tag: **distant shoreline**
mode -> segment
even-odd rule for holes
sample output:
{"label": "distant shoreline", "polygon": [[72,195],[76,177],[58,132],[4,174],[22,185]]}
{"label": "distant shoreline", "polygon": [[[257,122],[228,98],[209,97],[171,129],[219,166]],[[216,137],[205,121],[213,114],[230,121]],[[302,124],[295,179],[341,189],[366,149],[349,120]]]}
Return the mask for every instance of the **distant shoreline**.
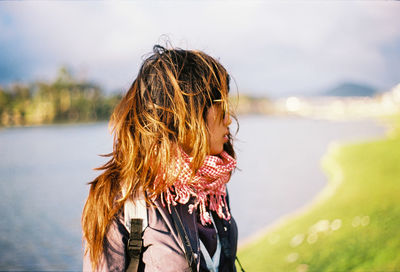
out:
{"label": "distant shoreline", "polygon": [[92,121],[72,122],[60,122],[48,123],[38,124],[22,125],[2,126],[0,126],[0,131],[5,130],[11,129],[26,128],[38,128],[43,127],[62,126],[68,126],[89,125],[107,123],[110,121],[108,120],[99,120],[97,121]]}
{"label": "distant shoreline", "polygon": [[[340,182],[328,176],[326,170],[322,169],[326,176],[327,181],[325,187],[303,206],[300,207],[282,216],[275,221],[268,225],[257,231],[253,234],[243,239],[239,240],[238,246],[238,250],[243,249],[258,241],[262,238],[273,232],[296,218],[306,214],[313,208],[318,205],[329,199],[335,192],[339,188]],[[327,150],[325,154],[321,157],[320,162],[322,162],[330,159],[330,157],[338,151],[341,147],[350,144],[366,142],[363,140],[354,142],[352,141],[344,141],[339,143],[335,141],[330,143]],[[390,125],[375,118],[368,118],[368,119],[381,125],[385,128],[385,134],[381,137],[375,139],[377,140],[386,138],[386,134],[391,129]],[[344,120],[337,120],[333,122],[347,122]],[[312,118],[302,118],[305,119],[314,119]],[[350,122],[355,120],[347,120]],[[338,164],[336,167],[340,167]],[[325,120],[328,121],[333,121],[331,120]]]}

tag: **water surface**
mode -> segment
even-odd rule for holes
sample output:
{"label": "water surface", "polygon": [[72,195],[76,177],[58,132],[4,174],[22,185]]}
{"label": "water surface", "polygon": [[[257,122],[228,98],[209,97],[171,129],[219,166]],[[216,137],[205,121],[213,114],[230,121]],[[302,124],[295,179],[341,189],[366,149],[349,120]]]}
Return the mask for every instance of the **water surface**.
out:
{"label": "water surface", "polygon": [[[92,169],[106,162],[106,159],[96,155],[112,152],[112,138],[105,123],[79,125],[63,125],[23,128],[0,129],[0,270],[81,270],[82,257],[80,218],[83,205],[88,192],[87,182],[93,179],[98,173]],[[239,226],[239,238],[243,239],[270,224],[282,216],[300,207],[312,199],[326,185],[326,178],[320,169],[320,158],[326,151],[328,144],[335,140],[357,140],[373,138],[383,135],[383,128],[370,121],[348,122],[332,122],[303,119],[275,118],[260,116],[242,116],[240,120],[240,130],[236,144],[238,151],[238,165],[241,170],[235,172],[229,185],[232,212]]]}

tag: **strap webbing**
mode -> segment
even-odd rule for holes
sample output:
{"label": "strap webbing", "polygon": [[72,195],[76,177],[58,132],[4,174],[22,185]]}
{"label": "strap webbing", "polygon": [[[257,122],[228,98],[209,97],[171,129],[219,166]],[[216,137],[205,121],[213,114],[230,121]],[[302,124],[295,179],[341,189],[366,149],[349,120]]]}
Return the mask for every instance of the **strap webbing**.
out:
{"label": "strap webbing", "polygon": [[237,256],[236,259],[240,267],[241,271],[241,272],[245,272],[245,271],[242,266]]}
{"label": "strap webbing", "polygon": [[[242,272],[245,272],[237,256],[233,256],[232,257],[231,250],[232,252],[231,247],[229,240],[229,235],[227,232],[229,226],[227,226],[227,222],[222,219],[219,218],[217,214],[213,211],[212,213],[214,219],[215,217],[214,223],[218,231],[218,234],[221,242],[221,246],[224,254],[227,258],[232,260],[234,266],[235,259],[239,265]],[[235,258],[234,260],[233,257]]]}
{"label": "strap webbing", "polygon": [[142,247],[142,228],[143,220],[140,218],[133,218],[132,217],[131,222],[130,234],[127,246],[128,248],[128,253],[130,258],[130,262],[126,272],[137,272],[139,264],[141,251]]}
{"label": "strap webbing", "polygon": [[231,247],[229,239],[228,227],[230,227],[226,225],[229,224],[223,219],[219,218],[216,212],[212,211],[213,218],[215,218],[214,223],[218,233],[224,255],[229,259],[232,259],[231,252]]}
{"label": "strap webbing", "polygon": [[196,261],[194,257],[193,251],[191,247],[190,241],[180,218],[174,205],[171,205],[171,214],[176,228],[183,243],[185,251],[185,256],[189,266],[192,272],[197,272],[197,266]]}

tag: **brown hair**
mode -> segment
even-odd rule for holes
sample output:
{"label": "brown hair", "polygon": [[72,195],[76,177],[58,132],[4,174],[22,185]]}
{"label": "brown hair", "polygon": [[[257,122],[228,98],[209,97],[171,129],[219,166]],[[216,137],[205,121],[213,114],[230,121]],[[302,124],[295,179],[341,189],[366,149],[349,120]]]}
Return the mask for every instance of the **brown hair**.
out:
{"label": "brown hair", "polygon": [[[82,215],[82,224],[84,239],[86,241],[85,254],[89,253],[93,268],[96,268],[103,252],[103,240],[111,222],[123,206],[128,196],[135,196],[141,191],[146,192],[147,202],[149,195],[158,195],[164,188],[155,187],[153,182],[160,169],[166,169],[168,162],[174,162],[179,153],[177,146],[181,148],[194,158],[191,166],[194,174],[202,164],[205,157],[209,152],[208,136],[205,118],[209,108],[217,102],[226,113],[229,109],[228,104],[229,76],[223,66],[216,60],[201,51],[197,51],[177,49],[167,49],[157,45],[153,49],[153,54],[144,60],[137,77],[128,91],[114,110],[110,122],[114,136],[113,152],[106,156],[112,157],[107,163],[96,169],[104,171],[90,183],[90,191]],[[231,138],[224,146],[224,150],[228,152],[231,156],[235,156]],[[166,185],[172,185],[175,178],[166,176]],[[127,194],[121,195],[122,187]]]}

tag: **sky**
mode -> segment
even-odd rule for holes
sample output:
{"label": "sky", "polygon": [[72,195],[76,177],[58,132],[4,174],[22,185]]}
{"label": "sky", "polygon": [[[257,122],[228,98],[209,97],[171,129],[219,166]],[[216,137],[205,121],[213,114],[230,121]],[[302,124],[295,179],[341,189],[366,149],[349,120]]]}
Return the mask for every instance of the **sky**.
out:
{"label": "sky", "polygon": [[201,50],[218,59],[233,77],[239,93],[271,97],[281,97],[291,95],[309,95],[323,92],[343,82],[352,82],[370,85],[381,91],[386,91],[400,82],[400,2],[392,1],[214,1],[189,0],[185,1],[84,1],[0,1],[0,85],[17,81],[52,80],[61,66],[67,66],[79,77],[98,83],[107,91],[125,91],[134,79],[143,60],[151,51],[154,44],[170,44],[176,47]]}

